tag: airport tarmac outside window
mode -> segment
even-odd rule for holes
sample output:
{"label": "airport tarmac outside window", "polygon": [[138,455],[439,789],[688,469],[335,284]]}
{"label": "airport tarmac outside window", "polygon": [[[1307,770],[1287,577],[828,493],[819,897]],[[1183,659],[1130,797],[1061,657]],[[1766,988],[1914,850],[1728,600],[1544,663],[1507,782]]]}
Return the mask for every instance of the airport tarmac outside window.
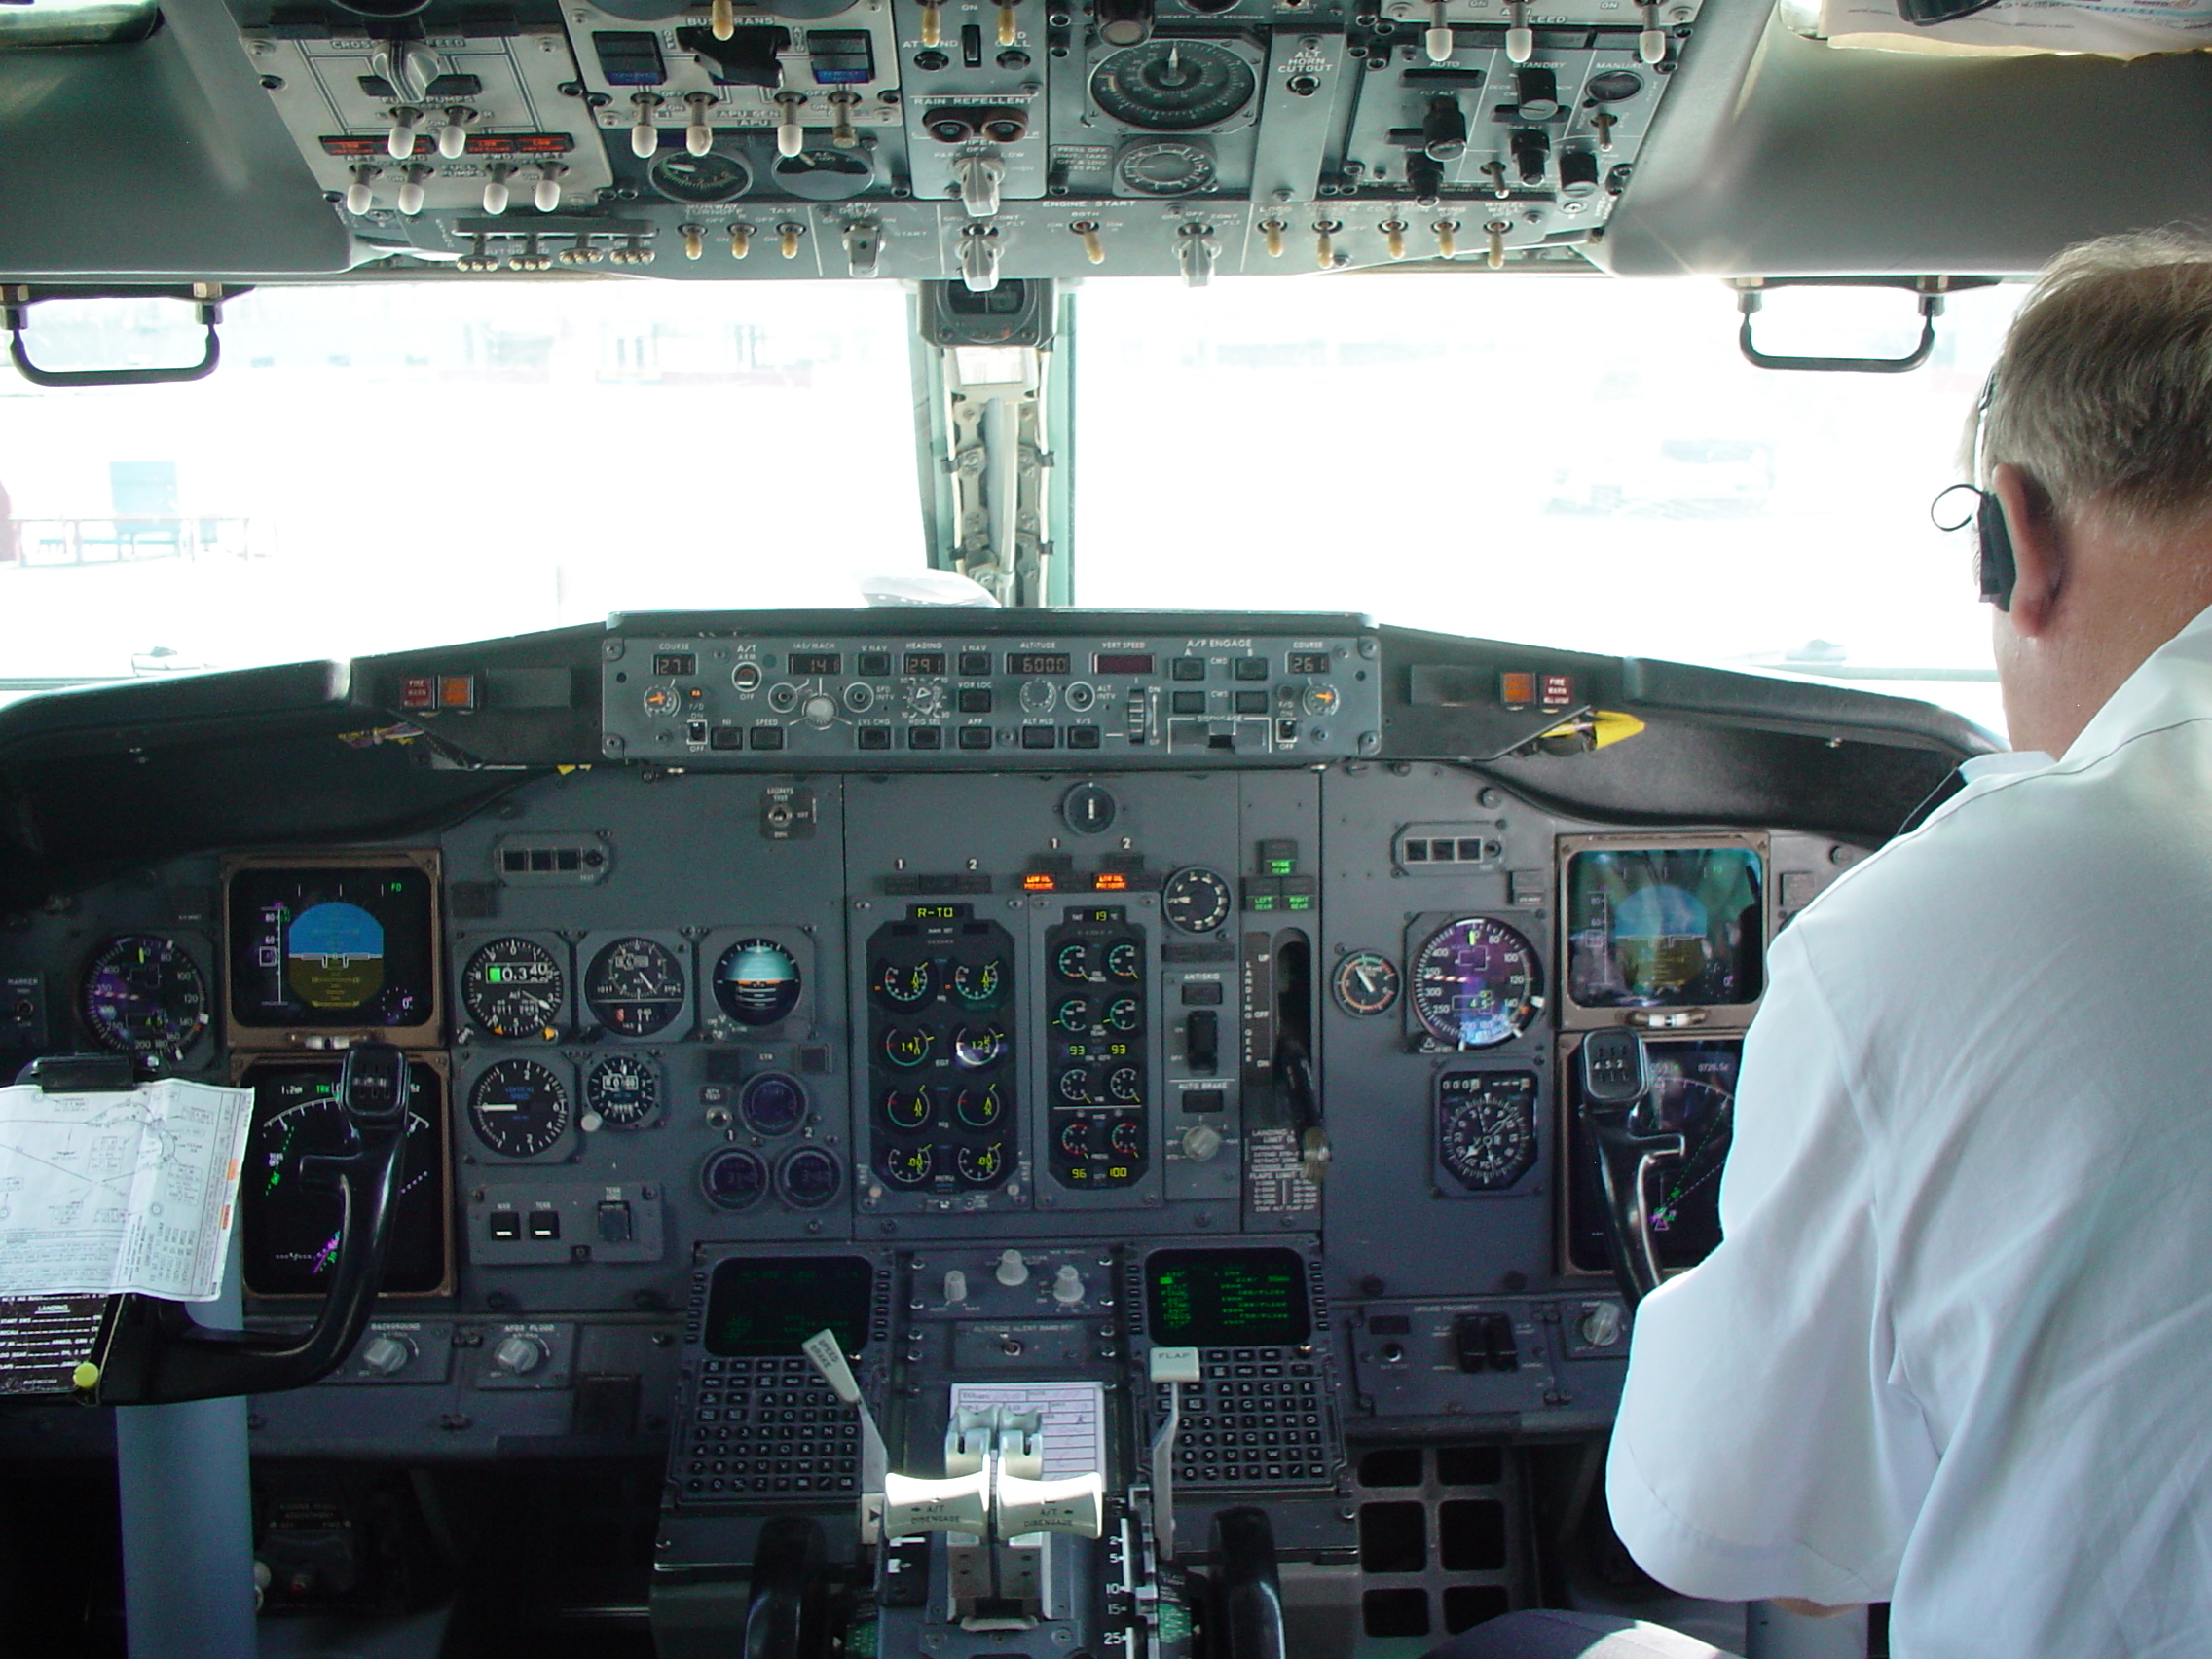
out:
{"label": "airport tarmac outside window", "polygon": [[[1406,274],[1226,280],[1195,293],[1168,281],[1093,281],[1080,290],[1076,601],[1083,605],[1363,610],[1387,623],[1600,651],[1774,669],[1946,704],[2001,733],[1986,608],[1975,602],[1967,539],[1936,531],[1927,509],[1955,471],[1960,432],[2025,286],[2013,283],[1950,298],[1931,362],[1912,374],[1782,373],[1751,368],[1737,353],[1735,295],[1718,280]],[[1780,293],[1757,319],[1762,350],[1804,354],[1901,355],[1919,332],[1912,297],[1892,290]]]}

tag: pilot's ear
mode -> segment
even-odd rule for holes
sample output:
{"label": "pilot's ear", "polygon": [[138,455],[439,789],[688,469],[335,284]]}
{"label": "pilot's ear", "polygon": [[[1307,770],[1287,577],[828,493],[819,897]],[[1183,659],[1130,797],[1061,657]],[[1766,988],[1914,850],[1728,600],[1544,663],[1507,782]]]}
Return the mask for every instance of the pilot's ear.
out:
{"label": "pilot's ear", "polygon": [[2014,578],[2009,611],[2011,626],[2021,636],[2036,637],[2047,630],[2068,575],[2068,542],[2046,492],[2016,463],[2000,463],[1994,468],[1990,486],[2002,508],[2011,546]]}

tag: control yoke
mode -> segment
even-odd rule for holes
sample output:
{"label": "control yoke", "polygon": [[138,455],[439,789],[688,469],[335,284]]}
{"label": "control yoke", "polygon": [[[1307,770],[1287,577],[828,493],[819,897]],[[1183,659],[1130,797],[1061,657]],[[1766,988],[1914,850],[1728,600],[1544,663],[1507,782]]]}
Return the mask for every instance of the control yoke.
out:
{"label": "control yoke", "polygon": [[1639,1125],[1640,1114],[1652,1087],[1649,1060],[1641,1036],[1623,1027],[1593,1032],[1580,1047],[1580,1118],[1596,1142],[1604,1199],[1604,1217],[1611,1259],[1619,1289],[1631,1310],[1661,1282],[1663,1274],[1653,1241],[1647,1198],[1648,1172],[1656,1161],[1682,1158],[1686,1142],[1678,1131],[1652,1132]]}
{"label": "control yoke", "polygon": [[[303,1160],[303,1177],[312,1183],[336,1181],[341,1197],[340,1240],[326,1298],[312,1327],[303,1334],[210,1329],[198,1324],[183,1304],[132,1295],[112,1298],[112,1326],[93,1380],[73,1397],[103,1405],[151,1405],[270,1392],[309,1385],[335,1370],[352,1350],[369,1321],[388,1253],[408,1115],[409,1076],[406,1055],[388,1044],[365,1043],[347,1051],[336,1094],[353,1132],[350,1152]],[[129,1077],[108,1087],[129,1088]]]}

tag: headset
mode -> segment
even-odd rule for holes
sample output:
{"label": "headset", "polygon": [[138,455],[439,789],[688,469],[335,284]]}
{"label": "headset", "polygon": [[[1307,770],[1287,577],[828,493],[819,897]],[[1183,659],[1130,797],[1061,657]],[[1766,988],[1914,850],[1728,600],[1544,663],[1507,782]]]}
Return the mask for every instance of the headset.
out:
{"label": "headset", "polygon": [[[1975,408],[1972,448],[1972,481],[1953,485],[1940,492],[1931,506],[1931,519],[1940,529],[1950,533],[1973,525],[1976,546],[1976,571],[1981,600],[2009,612],[2017,573],[2014,554],[2003,507],[1995,492],[1979,484],[1985,473],[1987,417],[1997,381],[1994,367],[1981,389]],[[1941,515],[1944,501],[1960,491],[1970,492],[1976,499],[1971,512],[1947,523]]]}

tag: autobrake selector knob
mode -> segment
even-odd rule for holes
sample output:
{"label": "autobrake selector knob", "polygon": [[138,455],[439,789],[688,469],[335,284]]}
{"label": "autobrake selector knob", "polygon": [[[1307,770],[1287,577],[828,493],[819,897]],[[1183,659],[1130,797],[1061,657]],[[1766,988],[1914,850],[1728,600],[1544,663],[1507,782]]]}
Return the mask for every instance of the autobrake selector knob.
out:
{"label": "autobrake selector knob", "polygon": [[493,1362],[498,1369],[516,1376],[528,1375],[545,1361],[548,1353],[544,1343],[536,1337],[521,1334],[512,1334],[501,1340],[494,1349]]}
{"label": "autobrake selector knob", "polygon": [[1595,1347],[1609,1347],[1621,1341],[1624,1325],[1623,1310],[1618,1303],[1604,1302],[1587,1309],[1578,1324],[1578,1334],[1587,1346]]}

